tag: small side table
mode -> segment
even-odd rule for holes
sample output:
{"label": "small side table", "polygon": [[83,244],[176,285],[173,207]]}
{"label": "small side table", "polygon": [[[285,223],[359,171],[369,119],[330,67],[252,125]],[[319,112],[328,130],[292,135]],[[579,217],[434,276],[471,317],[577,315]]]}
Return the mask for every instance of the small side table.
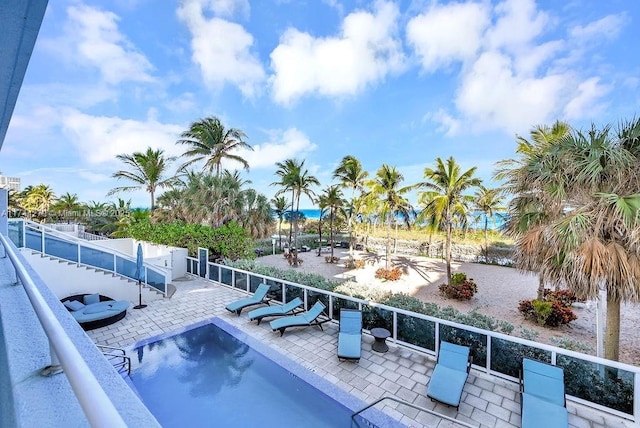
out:
{"label": "small side table", "polygon": [[372,345],[372,350],[378,352],[383,353],[388,351],[390,349],[386,343],[386,338],[390,337],[390,333],[387,329],[383,328],[374,328],[370,330],[371,335],[376,339]]}

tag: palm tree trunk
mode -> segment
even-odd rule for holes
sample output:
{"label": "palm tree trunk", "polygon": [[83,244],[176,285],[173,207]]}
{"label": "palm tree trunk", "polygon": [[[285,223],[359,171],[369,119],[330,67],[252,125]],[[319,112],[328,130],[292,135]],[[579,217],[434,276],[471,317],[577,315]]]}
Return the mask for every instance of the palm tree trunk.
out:
{"label": "palm tree trunk", "polygon": [[544,298],[544,285],[545,283],[544,278],[541,273],[540,275],[539,273],[539,283],[537,293],[537,300],[543,300]]}
{"label": "palm tree trunk", "polygon": [[451,251],[452,229],[451,222],[448,220],[446,230],[446,246],[445,251],[447,275],[447,285],[451,285],[451,279],[452,275],[451,268]]}
{"label": "palm tree trunk", "polygon": [[298,251],[299,253],[298,244],[298,220],[299,210],[300,192],[298,192],[296,200],[296,211],[294,219],[294,249],[295,247],[294,258],[293,267],[298,267]]}
{"label": "palm tree trunk", "polygon": [[619,347],[620,325],[620,301],[615,299],[608,291],[607,296],[606,330],[605,335],[605,358],[615,361],[619,361]]}
{"label": "palm tree trunk", "polygon": [[318,232],[319,236],[318,243],[318,248],[317,255],[318,257],[321,256],[322,248],[322,211],[321,209],[320,216],[318,223]]}
{"label": "palm tree trunk", "polygon": [[279,248],[281,252],[282,250],[282,239],[281,235],[282,223],[282,216],[280,216],[279,219],[279,225],[278,232],[279,238]]}
{"label": "palm tree trunk", "polygon": [[155,194],[154,190],[150,190],[151,207],[151,211],[155,210],[154,209],[155,198]]}
{"label": "palm tree trunk", "polygon": [[386,251],[386,260],[385,269],[388,270],[390,269],[390,252],[391,230],[391,217],[389,214],[389,217],[387,221],[387,230]]}
{"label": "palm tree trunk", "polygon": [[488,219],[485,213],[484,237],[485,245],[485,263],[488,264],[489,264],[488,253],[488,235],[487,231],[488,225]]}
{"label": "palm tree trunk", "polygon": [[[333,209],[331,209],[330,216],[330,239],[333,244],[333,236],[334,238],[333,229]],[[334,246],[332,243],[331,248],[331,261],[333,264],[334,250]]]}

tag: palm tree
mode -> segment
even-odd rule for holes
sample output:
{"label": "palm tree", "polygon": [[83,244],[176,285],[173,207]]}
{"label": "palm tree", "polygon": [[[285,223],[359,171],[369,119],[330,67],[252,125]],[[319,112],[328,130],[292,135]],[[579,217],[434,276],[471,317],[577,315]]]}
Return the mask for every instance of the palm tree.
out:
{"label": "palm tree", "polygon": [[[309,175],[309,171],[304,166],[305,160],[300,162],[294,159],[289,159],[275,165],[279,168],[275,174],[282,178],[279,182],[271,183],[274,185],[279,185],[284,188],[276,193],[278,197],[282,192],[291,190],[292,194],[293,233],[294,237],[293,247],[297,249],[298,227],[300,198],[304,194],[312,200],[315,194],[310,186],[319,185],[319,182],[315,176]],[[294,254],[294,259],[293,266],[298,267],[297,256],[297,250]],[[293,206],[297,214],[293,215]]]}
{"label": "palm tree", "polygon": [[[516,152],[519,158],[499,161],[494,175],[496,179],[504,181],[503,190],[515,196],[510,203],[508,220],[505,225],[507,233],[516,237],[523,233],[552,220],[562,215],[563,207],[557,201],[562,199],[566,196],[563,178],[565,171],[562,159],[559,155],[557,148],[563,140],[569,138],[571,128],[567,122],[556,121],[552,126],[537,125],[530,132],[530,141],[521,136],[517,136],[517,142]],[[537,299],[543,299],[545,284],[545,279],[543,274],[539,271],[539,283],[537,295]]]}
{"label": "palm tree", "polygon": [[244,158],[233,152],[239,149],[253,150],[252,146],[245,142],[246,135],[241,130],[234,128],[226,129],[217,117],[208,117],[192,123],[189,129],[181,134],[181,139],[177,141],[177,144],[183,144],[189,146],[187,150],[182,156],[190,159],[180,166],[179,170],[184,170],[190,165],[201,160],[205,161],[203,169],[210,173],[215,171],[216,176],[220,176],[222,160],[226,159],[240,163],[247,171],[249,168],[249,164]]}
{"label": "palm tree", "polygon": [[126,191],[136,190],[144,188],[150,195],[151,207],[152,211],[155,207],[155,193],[158,188],[170,187],[176,181],[175,177],[165,177],[169,165],[175,158],[171,157],[165,158],[163,150],[159,149],[155,150],[149,147],[144,153],[140,152],[135,152],[131,155],[127,154],[121,154],[116,156],[117,159],[123,162],[130,167],[130,170],[122,170],[115,173],[111,176],[117,179],[124,179],[135,183],[135,185],[118,187],[112,189],[106,194],[109,196],[119,192]]}
{"label": "palm tree", "polygon": [[396,218],[398,214],[402,214],[405,221],[408,225],[413,209],[404,195],[412,189],[413,186],[399,187],[404,179],[403,175],[394,168],[384,164],[376,173],[376,177],[372,184],[372,195],[380,201],[380,209],[382,218],[386,220],[387,228],[386,253],[386,269],[390,269],[390,251],[392,220]]}
{"label": "palm tree", "polygon": [[282,251],[282,240],[281,236],[282,224],[284,217],[285,212],[288,206],[288,204],[284,196],[279,196],[272,198],[271,202],[273,206],[273,211],[278,219],[278,228],[279,246],[279,250]]}
{"label": "palm tree", "polygon": [[333,243],[334,237],[334,223],[337,213],[341,211],[344,213],[344,206],[346,201],[344,200],[342,192],[336,184],[325,189],[323,194],[320,199],[323,207],[329,211],[330,229],[329,228],[330,233],[331,251],[331,255],[332,261],[334,256],[334,247]]}
{"label": "palm tree", "polygon": [[348,155],[344,157],[333,173],[333,177],[338,179],[341,181],[341,185],[346,188],[352,188],[351,197],[348,212],[349,248],[350,255],[353,253],[353,238],[352,240],[353,224],[354,218],[357,214],[354,209],[356,205],[354,205],[356,196],[355,192],[358,190],[362,191],[363,189],[364,183],[368,176],[368,172],[363,170],[361,162],[353,156]]}
{"label": "palm tree", "polygon": [[26,187],[21,194],[21,199],[22,208],[29,213],[30,216],[34,215],[44,220],[48,215],[49,210],[57,199],[56,195],[48,185],[40,184],[39,185]]}
{"label": "palm tree", "polygon": [[59,197],[57,201],[53,206],[54,210],[58,213],[62,213],[63,218],[68,222],[70,222],[70,218],[73,213],[78,214],[78,210],[82,209],[83,205],[79,200],[77,194],[71,194],[68,192]]}
{"label": "palm tree", "polygon": [[476,209],[483,213],[484,217],[484,235],[485,263],[489,263],[488,252],[488,222],[489,218],[494,216],[497,211],[503,211],[504,207],[502,206],[504,199],[501,189],[494,188],[490,189],[480,184],[475,194],[475,201],[474,201]]}
{"label": "palm tree", "polygon": [[540,196],[543,221],[539,221],[518,236],[514,257],[520,268],[540,271],[546,280],[553,284],[567,287],[580,298],[595,299],[602,288],[606,291],[607,305],[605,344],[605,358],[617,360],[619,356],[620,302],[636,302],[640,299],[640,178],[637,173],[640,163],[640,119],[631,122],[622,123],[615,137],[608,125],[600,130],[593,126],[588,133],[574,132],[549,147],[548,152],[554,155],[562,166],[562,173],[541,171],[544,175],[533,189],[529,189],[522,183],[524,192],[543,188],[562,189],[561,192]]}
{"label": "palm tree", "polygon": [[447,270],[447,284],[451,285],[451,247],[453,223],[457,220],[465,226],[470,203],[474,200],[472,196],[462,194],[467,190],[480,185],[480,179],[473,177],[476,167],[471,168],[463,173],[453,157],[449,157],[446,162],[437,157],[435,168],[425,168],[423,177],[429,181],[421,182],[415,187],[426,188],[425,196],[429,202],[424,209],[430,214],[437,225],[444,225],[446,232],[445,255]]}

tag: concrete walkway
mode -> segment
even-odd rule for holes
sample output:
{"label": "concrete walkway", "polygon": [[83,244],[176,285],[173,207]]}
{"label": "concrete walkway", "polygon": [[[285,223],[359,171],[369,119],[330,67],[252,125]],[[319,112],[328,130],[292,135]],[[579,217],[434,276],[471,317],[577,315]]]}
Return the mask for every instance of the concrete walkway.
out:
{"label": "concrete walkway", "polygon": [[[125,319],[113,325],[88,332],[89,336],[98,344],[127,348],[139,340],[178,329],[212,317],[218,316],[291,358],[303,366],[370,404],[383,396],[392,396],[474,425],[484,427],[519,427],[521,423],[518,384],[472,370],[464,389],[459,410],[432,402],[426,396],[426,386],[435,364],[431,357],[391,344],[389,352],[382,354],[371,351],[372,337],[365,334],[360,363],[341,362],[336,358],[338,324],[325,324],[324,332],[316,328],[294,329],[288,330],[283,337],[270,329],[268,321],[258,325],[247,320],[245,311],[239,318],[223,308],[230,302],[246,295],[241,292],[197,278],[188,278],[184,281],[174,282],[177,290],[171,299],[150,302],[146,308],[139,310],[130,309]],[[632,422],[568,401],[570,427],[635,427]],[[411,427],[455,427],[459,425],[427,413],[416,410],[408,406],[387,401],[378,405],[378,408]]]}

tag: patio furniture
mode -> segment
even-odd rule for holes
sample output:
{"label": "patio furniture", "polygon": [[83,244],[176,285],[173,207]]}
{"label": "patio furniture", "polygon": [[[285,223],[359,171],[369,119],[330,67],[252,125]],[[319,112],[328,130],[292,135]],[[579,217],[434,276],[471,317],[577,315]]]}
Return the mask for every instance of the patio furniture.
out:
{"label": "patio furniture", "polygon": [[564,380],[564,373],[562,368],[534,360],[524,358],[520,375],[521,411],[523,428],[534,427],[556,428],[568,426],[568,415],[566,407]]}
{"label": "patio furniture", "polygon": [[321,316],[326,308],[322,302],[318,300],[309,311],[298,315],[284,317],[276,319],[270,322],[270,325],[273,331],[279,330],[282,337],[285,330],[290,327],[306,327],[314,325],[319,327],[323,331],[322,324],[331,321],[327,316],[325,320],[318,320]]}
{"label": "patio furniture", "polygon": [[126,316],[126,312],[130,305],[129,301],[116,301],[109,297],[97,294],[79,294],[64,298],[61,301],[75,319],[85,331],[91,330],[112,324],[120,320]]}
{"label": "patio furniture", "polygon": [[227,305],[226,309],[237,314],[239,316],[244,308],[260,304],[269,304],[269,300],[266,296],[270,288],[270,286],[264,283],[259,285],[255,292],[253,296],[241,299],[233,302]]}
{"label": "patio furniture", "polygon": [[386,343],[386,338],[390,337],[390,332],[386,329],[377,327],[370,330],[371,335],[374,337],[374,341],[372,345],[372,350],[377,352],[384,353],[389,350],[388,346]]}
{"label": "patio furniture", "polygon": [[248,313],[248,317],[250,321],[257,320],[259,326],[262,319],[266,317],[272,317],[285,316],[291,313],[295,313],[299,310],[302,310],[299,307],[304,303],[298,296],[296,298],[289,302],[282,305],[269,306],[258,308],[253,310]]}
{"label": "patio furniture", "polygon": [[361,356],[362,326],[362,312],[358,310],[341,308],[340,311],[340,317],[337,354],[339,359],[346,360],[352,360],[358,362]]}
{"label": "patio furniture", "polygon": [[442,341],[440,345],[437,362],[427,388],[427,396],[433,401],[437,401],[450,406],[458,408],[460,403],[460,398],[470,370],[472,358],[469,347],[454,344]]}

